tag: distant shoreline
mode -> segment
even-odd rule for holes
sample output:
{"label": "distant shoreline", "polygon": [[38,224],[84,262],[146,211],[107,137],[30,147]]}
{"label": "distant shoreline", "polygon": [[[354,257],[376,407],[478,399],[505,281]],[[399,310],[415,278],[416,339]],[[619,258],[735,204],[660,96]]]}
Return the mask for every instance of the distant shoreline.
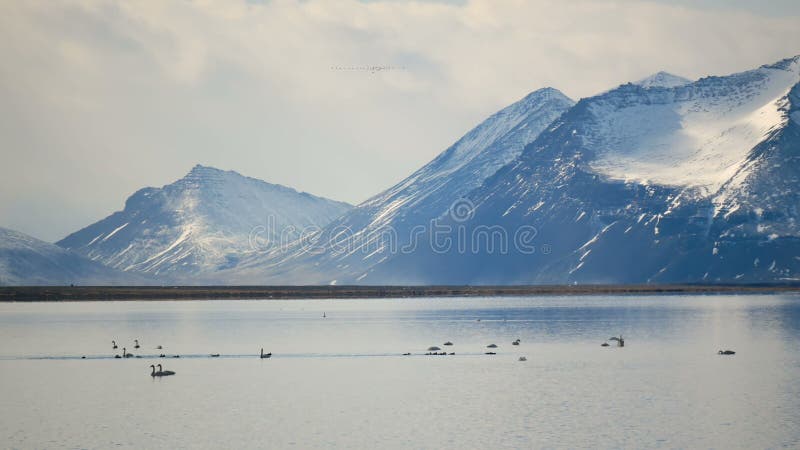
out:
{"label": "distant shoreline", "polygon": [[256,300],[287,299],[354,299],[387,298],[454,297],[500,297],[523,296],[669,294],[759,294],[800,292],[800,284],[744,284],[738,285],[678,284],[672,285],[542,285],[520,286],[78,286],[0,287],[0,302],[77,301],[198,300],[249,299]]}

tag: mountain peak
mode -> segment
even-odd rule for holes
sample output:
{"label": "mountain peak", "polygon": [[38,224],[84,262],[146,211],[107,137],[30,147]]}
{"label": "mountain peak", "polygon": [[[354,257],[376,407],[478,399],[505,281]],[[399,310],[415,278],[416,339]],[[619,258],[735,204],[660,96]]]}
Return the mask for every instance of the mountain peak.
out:
{"label": "mountain peak", "polygon": [[213,167],[209,166],[205,166],[200,164],[197,164],[182,178],[187,179],[193,179],[211,177],[216,177],[226,173],[233,173],[239,175],[239,174],[233,171],[227,171]]}
{"label": "mountain peak", "polygon": [[59,241],[58,245],[119,270],[181,277],[216,271],[220,267],[234,264],[239,256],[254,250],[253,232],[268,242],[279,242],[278,238],[293,237],[309,227],[322,227],[349,209],[350,205],[298,192],[294,189],[207,166],[196,165],[180,180],[159,188],[144,188],[129,197],[124,209]]}
{"label": "mountain peak", "polygon": [[671,88],[685,85],[691,83],[691,80],[663,71],[659,71],[659,72],[635,82],[634,84],[638,85],[644,88],[660,87],[665,88]]}
{"label": "mountain peak", "polygon": [[783,59],[774,63],[761,66],[761,68],[766,69],[774,69],[790,71],[798,72],[800,68],[800,55],[795,56]]}

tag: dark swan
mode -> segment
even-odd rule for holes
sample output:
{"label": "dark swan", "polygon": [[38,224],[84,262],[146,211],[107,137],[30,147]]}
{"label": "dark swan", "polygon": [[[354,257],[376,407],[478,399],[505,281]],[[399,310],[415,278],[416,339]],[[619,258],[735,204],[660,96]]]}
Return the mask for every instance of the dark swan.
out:
{"label": "dark swan", "polygon": [[117,349],[118,347],[114,340],[112,340],[112,349]]}
{"label": "dark swan", "polygon": [[266,353],[265,355],[263,348],[261,349],[260,358],[263,359],[270,358],[272,355],[272,353]]}
{"label": "dark swan", "polygon": [[162,366],[160,363],[158,366],[159,370],[160,371],[156,372],[157,376],[166,376],[175,375],[175,372],[173,371],[166,371],[162,370]]}
{"label": "dark swan", "polygon": [[139,347],[140,349],[140,346],[138,342],[138,340],[139,339],[135,340],[135,344],[134,348],[138,349]]}

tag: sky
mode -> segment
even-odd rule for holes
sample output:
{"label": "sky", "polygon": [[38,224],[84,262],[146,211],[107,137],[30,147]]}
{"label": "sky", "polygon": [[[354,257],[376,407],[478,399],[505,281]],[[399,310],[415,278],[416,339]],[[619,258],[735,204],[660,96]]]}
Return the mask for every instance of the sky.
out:
{"label": "sky", "polygon": [[576,100],[663,70],[689,78],[732,73],[800,54],[800,1],[753,2],[736,0],[662,1],[591,0],[333,1],[307,0],[145,1],[67,0],[57,2],[36,0],[0,3],[0,224],[51,242],[123,208],[126,197],[142,187],[165,185],[185,175],[195,164],[210,165],[326,197],[356,204],[407,177],[492,113],[542,87],[555,87]]}

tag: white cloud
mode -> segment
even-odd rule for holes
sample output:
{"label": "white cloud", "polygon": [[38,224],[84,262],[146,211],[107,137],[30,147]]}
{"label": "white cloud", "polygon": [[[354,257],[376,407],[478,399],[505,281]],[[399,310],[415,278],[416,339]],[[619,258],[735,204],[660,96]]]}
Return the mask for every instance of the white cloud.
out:
{"label": "white cloud", "polygon": [[[262,4],[229,1],[119,2],[86,0],[70,2],[5,2],[0,5],[0,223],[52,240],[120,208],[125,197],[143,185],[161,185],[179,177],[195,163],[209,164],[338,199],[357,202],[399,180],[437,154],[485,116],[541,86],[555,86],[574,98],[585,96],[663,69],[688,77],[742,70],[799,53],[800,32],[796,17],[760,16],[747,10],[699,9],[654,2],[614,1],[472,1],[462,5],[442,3],[271,0]],[[332,66],[387,65],[404,68],[377,72],[331,70]]]}

